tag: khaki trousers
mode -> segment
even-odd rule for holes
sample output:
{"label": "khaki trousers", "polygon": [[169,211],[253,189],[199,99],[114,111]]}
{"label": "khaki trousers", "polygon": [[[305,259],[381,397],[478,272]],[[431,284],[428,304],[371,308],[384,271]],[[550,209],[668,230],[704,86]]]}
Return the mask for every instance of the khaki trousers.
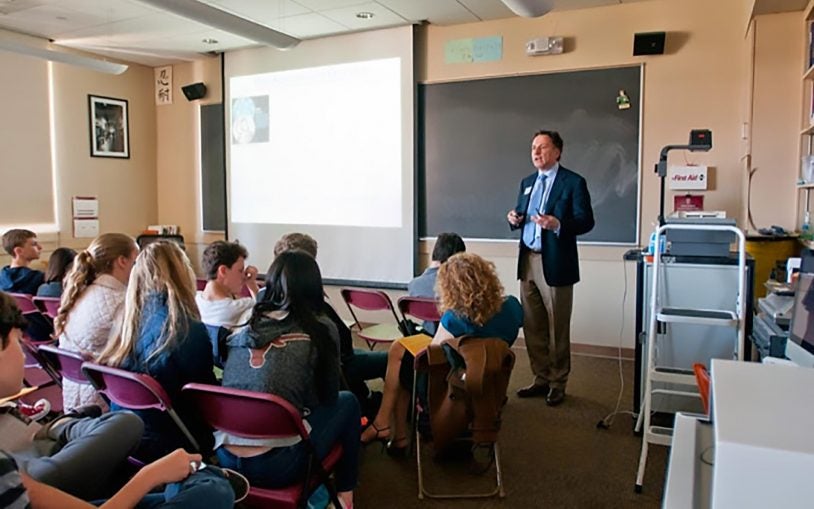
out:
{"label": "khaki trousers", "polygon": [[558,287],[550,287],[545,280],[541,255],[530,251],[526,251],[522,256],[521,285],[521,300],[524,311],[524,335],[532,371],[535,376],[534,383],[538,385],[549,385],[554,388],[565,390],[570,369],[570,324],[573,301],[573,285]]}

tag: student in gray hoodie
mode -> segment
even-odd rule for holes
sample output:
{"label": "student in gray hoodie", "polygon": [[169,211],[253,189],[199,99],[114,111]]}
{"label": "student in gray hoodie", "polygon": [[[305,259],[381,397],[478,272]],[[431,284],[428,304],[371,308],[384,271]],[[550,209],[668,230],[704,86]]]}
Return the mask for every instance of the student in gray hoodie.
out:
{"label": "student in gray hoodie", "polygon": [[[269,269],[262,298],[255,306],[248,325],[228,339],[229,355],[224,367],[223,386],[273,394],[288,400],[301,414],[310,433],[311,441],[318,457],[323,459],[335,443],[341,442],[344,451],[336,469],[336,482],[339,499],[345,508],[352,507],[353,493],[357,481],[360,432],[360,413],[358,401],[352,393],[339,390],[340,373],[338,332],[332,321],[322,314],[324,294],[320,271],[316,262],[310,255],[300,251],[292,251],[279,254]],[[308,456],[307,450],[299,439],[247,439],[220,432],[215,432],[215,448],[221,465],[238,471],[247,477],[253,486],[276,488],[297,483],[305,474]]]}

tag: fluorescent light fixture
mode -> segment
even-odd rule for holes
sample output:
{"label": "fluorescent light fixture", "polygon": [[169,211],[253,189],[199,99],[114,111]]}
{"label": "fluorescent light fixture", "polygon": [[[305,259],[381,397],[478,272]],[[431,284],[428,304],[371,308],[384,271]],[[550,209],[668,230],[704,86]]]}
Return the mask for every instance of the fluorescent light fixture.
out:
{"label": "fluorescent light fixture", "polygon": [[503,3],[516,14],[523,17],[539,17],[545,15],[554,8],[553,0],[502,0]]}
{"label": "fluorescent light fixture", "polygon": [[127,70],[128,66],[74,53],[51,50],[44,47],[39,47],[15,41],[0,37],[0,50],[2,50],[67,64],[87,68],[99,72],[111,74],[121,74]]}
{"label": "fluorescent light fixture", "polygon": [[299,44],[300,40],[291,36],[195,0],[139,0],[143,3],[151,6],[198,22],[254,41],[280,49],[289,49]]}

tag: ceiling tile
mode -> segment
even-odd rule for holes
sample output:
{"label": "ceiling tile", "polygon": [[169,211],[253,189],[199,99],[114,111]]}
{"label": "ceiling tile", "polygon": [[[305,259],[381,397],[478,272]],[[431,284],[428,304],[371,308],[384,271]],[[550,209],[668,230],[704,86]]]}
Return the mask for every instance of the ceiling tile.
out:
{"label": "ceiling tile", "polygon": [[298,3],[316,12],[321,12],[327,10],[357,5],[366,3],[365,0],[294,0]]}
{"label": "ceiling tile", "polygon": [[426,20],[434,24],[442,25],[457,24],[479,21],[477,17],[456,0],[377,0],[378,3],[383,5],[395,12],[405,19],[414,22]]}
{"label": "ceiling tile", "polygon": [[316,13],[311,13],[283,18],[272,23],[270,27],[290,35],[299,38],[314,38],[348,31],[347,27]]}
{"label": "ceiling tile", "polygon": [[129,45],[135,40],[148,40],[154,38],[161,38],[180,33],[189,33],[208,29],[205,25],[165,12],[115,22],[87,28],[64,34],[60,39],[103,38]]}
{"label": "ceiling tile", "polygon": [[69,10],[55,4],[45,4],[0,17],[0,26],[34,35],[38,35],[49,38],[64,33],[105,23],[105,19],[97,15]]}
{"label": "ceiling tile", "polygon": [[51,0],[51,2],[59,5],[60,7],[76,11],[95,15],[107,22],[119,21],[125,19],[143,16],[156,13],[156,9],[136,1],[120,0],[99,2],[99,0]]}
{"label": "ceiling tile", "polygon": [[[369,2],[363,4],[335,9],[321,11],[322,15],[353,30],[365,30],[385,27],[390,26],[411,24],[411,23],[382,5],[374,2]],[[369,19],[362,19],[355,16],[360,12],[368,12],[373,14],[373,17]]]}
{"label": "ceiling tile", "polygon": [[[174,51],[203,53],[213,51],[223,51],[229,48],[237,48],[257,45],[257,43],[248,39],[220,30],[212,29],[204,31],[175,35],[163,38],[146,40],[139,42],[138,47],[156,50],[166,49],[170,48]],[[215,44],[208,44],[203,42],[204,39],[213,39],[219,42]]]}
{"label": "ceiling tile", "polygon": [[516,15],[500,1],[496,0],[456,0],[462,5],[482,20],[497,19],[512,17]]}
{"label": "ceiling tile", "polygon": [[17,12],[48,3],[48,0],[0,0],[0,15],[5,15]]}
{"label": "ceiling tile", "polygon": [[270,22],[284,17],[309,13],[311,10],[291,0],[209,0],[207,3],[232,13],[246,18],[261,24],[266,24]]}

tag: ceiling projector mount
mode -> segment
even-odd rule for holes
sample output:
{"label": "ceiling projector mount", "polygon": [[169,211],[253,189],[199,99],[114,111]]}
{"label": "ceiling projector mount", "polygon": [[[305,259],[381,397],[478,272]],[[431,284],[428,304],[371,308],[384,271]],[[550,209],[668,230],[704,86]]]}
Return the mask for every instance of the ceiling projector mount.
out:
{"label": "ceiling projector mount", "polygon": [[517,15],[523,17],[539,17],[545,15],[553,9],[554,0],[502,0],[503,3]]}

